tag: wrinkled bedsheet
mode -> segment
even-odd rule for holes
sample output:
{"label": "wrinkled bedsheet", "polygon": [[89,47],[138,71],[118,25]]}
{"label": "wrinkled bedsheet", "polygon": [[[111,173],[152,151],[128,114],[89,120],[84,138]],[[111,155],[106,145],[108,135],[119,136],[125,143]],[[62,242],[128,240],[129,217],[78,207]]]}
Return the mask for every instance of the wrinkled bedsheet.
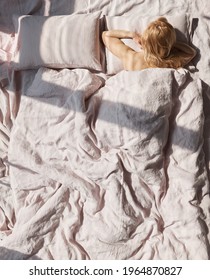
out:
{"label": "wrinkled bedsheet", "polygon": [[[104,82],[102,78],[83,69],[58,71],[41,68],[38,72],[26,95],[22,97],[18,114],[11,135],[8,160],[10,167],[10,180],[14,196],[15,220],[13,231],[1,242],[2,246],[13,251],[21,251],[24,255],[33,256],[43,259],[208,259],[207,233],[201,225],[206,223],[205,203],[201,205],[208,191],[207,177],[202,150],[202,135],[203,119],[201,82],[191,78],[188,72],[183,70],[151,69],[142,71],[130,72],[123,71]],[[13,220],[10,215],[7,220]]]}
{"label": "wrinkled bedsheet", "polygon": [[[210,259],[210,253],[210,201],[209,197],[210,137],[210,75],[210,59],[205,50],[210,44],[210,22],[208,12],[210,4],[207,0],[196,1],[132,0],[111,1],[87,0],[47,0],[29,1],[1,0],[0,5],[0,259]],[[190,19],[189,30],[190,40],[198,53],[189,70],[150,69],[139,72],[129,72],[123,71],[111,78],[103,73],[96,74],[84,69],[64,70],[59,71],[43,68],[36,70],[12,71],[7,63],[11,59],[14,37],[13,15],[60,15],[76,13],[90,13],[99,11],[108,16],[139,14],[140,16],[173,15],[186,12]]]}

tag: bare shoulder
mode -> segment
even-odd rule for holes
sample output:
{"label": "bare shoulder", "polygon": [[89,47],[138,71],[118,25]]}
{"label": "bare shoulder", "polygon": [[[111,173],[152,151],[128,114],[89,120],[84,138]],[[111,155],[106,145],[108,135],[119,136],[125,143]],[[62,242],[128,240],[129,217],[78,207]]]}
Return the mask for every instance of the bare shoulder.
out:
{"label": "bare shoulder", "polygon": [[149,67],[146,64],[144,57],[144,52],[142,51],[138,52],[132,51],[134,52],[128,52],[126,57],[123,60],[123,65],[125,70],[131,71],[135,71],[142,70]]}

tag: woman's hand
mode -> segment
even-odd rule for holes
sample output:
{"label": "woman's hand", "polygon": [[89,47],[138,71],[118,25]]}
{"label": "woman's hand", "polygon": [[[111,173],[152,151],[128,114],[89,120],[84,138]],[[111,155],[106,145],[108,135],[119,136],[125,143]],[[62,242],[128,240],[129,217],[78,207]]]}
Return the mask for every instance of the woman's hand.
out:
{"label": "woman's hand", "polygon": [[142,38],[140,34],[139,33],[135,33],[133,37],[133,41],[138,44],[142,45]]}

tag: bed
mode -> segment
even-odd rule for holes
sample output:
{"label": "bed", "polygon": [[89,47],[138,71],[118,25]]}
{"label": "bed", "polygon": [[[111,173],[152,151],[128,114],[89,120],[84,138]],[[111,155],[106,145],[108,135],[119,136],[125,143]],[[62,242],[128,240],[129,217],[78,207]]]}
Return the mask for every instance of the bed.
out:
{"label": "bed", "polygon": [[[0,210],[0,259],[83,260],[210,260],[210,202],[209,191],[210,141],[210,74],[210,58],[207,52],[210,42],[210,20],[207,12],[210,7],[209,1],[120,0],[95,0],[25,1],[2,0],[0,4]],[[113,28],[130,29],[141,32],[150,20],[164,15],[175,27],[180,40],[185,40],[197,49],[197,55],[187,69],[147,69],[140,71],[124,71],[119,61],[104,48],[101,39],[102,31]],[[132,41],[125,42],[135,48]]]}

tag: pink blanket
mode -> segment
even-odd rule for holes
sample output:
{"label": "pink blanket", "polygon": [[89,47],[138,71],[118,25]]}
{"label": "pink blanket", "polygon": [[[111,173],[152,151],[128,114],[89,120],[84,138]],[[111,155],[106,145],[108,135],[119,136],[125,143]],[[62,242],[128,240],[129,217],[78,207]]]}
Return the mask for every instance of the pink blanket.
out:
{"label": "pink blanket", "polygon": [[9,152],[10,178],[14,199],[15,216],[14,227],[11,234],[3,239],[2,246],[13,251],[19,251],[31,258],[37,257],[43,259],[208,259],[206,238],[207,234],[199,222],[206,223],[205,214],[207,206],[205,196],[208,190],[207,177],[202,149],[202,130],[203,122],[201,84],[199,80],[192,80],[187,72],[183,71],[153,69],[136,72],[122,72],[104,82],[101,78],[86,70],[66,70],[58,71],[40,68],[31,86],[22,98],[18,114],[11,135]]}

